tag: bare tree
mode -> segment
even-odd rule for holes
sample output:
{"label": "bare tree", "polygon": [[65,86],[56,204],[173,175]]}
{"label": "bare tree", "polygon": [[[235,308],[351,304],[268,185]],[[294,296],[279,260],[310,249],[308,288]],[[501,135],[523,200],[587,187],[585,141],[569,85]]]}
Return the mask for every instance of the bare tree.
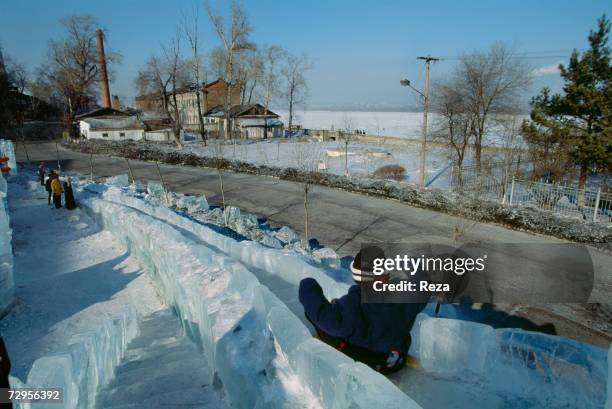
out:
{"label": "bare tree", "polygon": [[308,142],[298,142],[294,143],[294,153],[293,157],[294,163],[297,169],[302,172],[303,176],[302,182],[303,190],[304,222],[305,242],[308,247],[309,235],[309,195],[313,182],[312,177],[313,173],[318,171],[318,165],[321,155],[321,145],[317,142],[306,141]]}
{"label": "bare tree", "polygon": [[223,55],[224,59],[225,74],[224,78],[227,84],[227,88],[225,104],[225,115],[224,132],[225,138],[231,137],[230,110],[232,91],[234,85],[234,64],[235,54],[246,50],[253,49],[253,45],[248,42],[248,36],[253,30],[248,21],[246,15],[236,0],[232,0],[231,5],[229,27],[225,25],[223,19],[219,13],[213,10],[209,4],[207,4],[207,9],[210,21],[216,34],[221,42],[224,53]]}
{"label": "bare tree", "polygon": [[157,56],[151,56],[143,68],[139,70],[135,82],[140,95],[151,95],[160,99],[162,104],[159,107],[160,113],[164,114],[169,118],[171,117],[170,113],[169,98],[169,90],[171,78],[166,66],[164,59]]}
{"label": "bare tree", "polygon": [[172,120],[173,126],[173,133],[175,142],[179,148],[182,148],[182,143],[180,138],[181,126],[181,118],[177,95],[180,89],[189,85],[189,78],[187,74],[191,71],[186,67],[186,61],[182,58],[180,48],[180,34],[175,37],[168,46],[162,46],[162,56],[155,56],[150,57],[147,63],[138,73],[135,81],[140,95],[150,95],[157,97],[161,100],[160,112]]}
{"label": "bare tree", "polygon": [[180,150],[183,147],[180,136],[182,127],[180,111],[177,98],[177,94],[179,89],[184,87],[188,81],[184,76],[187,70],[184,70],[185,62],[181,56],[180,43],[181,37],[179,33],[177,33],[176,37],[171,41],[169,46],[163,46],[163,52],[165,59],[170,81],[170,104],[172,108],[173,130],[175,141]]}
{"label": "bare tree", "polygon": [[24,123],[26,118],[27,104],[28,97],[24,94],[28,85],[28,74],[25,66],[19,63],[12,62],[8,68],[10,77],[12,78],[12,82],[17,92],[16,99],[19,103],[14,105],[13,114],[14,121],[19,129],[19,133],[22,141],[27,160],[29,161],[29,156],[25,142]]}
{"label": "bare tree", "polygon": [[[97,91],[95,86],[99,80],[98,73],[95,39],[95,32],[99,25],[98,21],[93,16],[83,15],[81,16],[71,16],[60,21],[69,34],[63,40],[50,40],[47,61],[43,69],[47,80],[61,95],[67,110],[67,123],[73,136],[76,134],[73,124],[75,114],[90,107],[95,100]],[[108,49],[106,58],[109,65],[120,61],[120,55]]]}
{"label": "bare tree", "polygon": [[450,145],[453,161],[457,167],[460,175],[472,132],[472,128],[474,125],[472,114],[466,105],[456,81],[451,81],[438,83],[435,89],[433,104],[438,115],[434,123],[434,138],[439,139]]}
{"label": "bare tree", "polygon": [[506,189],[515,174],[519,171],[521,154],[523,150],[523,141],[521,137],[521,128],[522,120],[518,107],[515,113],[506,115],[504,119],[500,121],[499,132],[502,141],[501,158],[501,162],[503,167],[503,171],[501,177],[502,195],[502,199],[505,203],[506,195]]}
{"label": "bare tree", "polygon": [[305,72],[313,67],[309,60],[305,55],[298,56],[290,54],[287,54],[283,68],[280,70],[285,83],[285,88],[283,94],[288,104],[289,118],[288,129],[290,133],[293,125],[294,111],[296,105],[302,104],[306,98],[308,90],[307,82],[305,76]]}
{"label": "bare tree", "polygon": [[[278,95],[279,90],[276,86],[278,82],[279,74],[279,64],[286,52],[278,45],[271,45],[264,48],[262,53],[263,57],[262,77],[263,99],[266,115],[268,114],[271,100]],[[267,118],[264,127],[264,138],[268,138],[268,125]],[[280,139],[278,149],[280,151]]]}
{"label": "bare tree", "polygon": [[212,139],[210,145],[214,155],[215,159],[214,163],[217,170],[219,182],[219,187],[221,195],[224,218],[224,226],[227,227],[228,225],[228,215],[226,211],[226,204],[224,188],[223,170],[225,169],[226,161],[224,154],[224,144],[222,140],[218,139]]}
{"label": "bare tree", "polygon": [[351,117],[345,112],[343,115],[343,127],[340,133],[340,137],[343,141],[345,146],[345,176],[349,177],[348,164],[348,147],[354,136],[353,121]]}
{"label": "bare tree", "polygon": [[255,91],[262,81],[263,71],[263,60],[262,53],[256,49],[252,49],[238,54],[236,66],[236,77],[240,87],[241,99],[240,97],[241,104],[251,104],[255,93]]}
{"label": "bare tree", "polygon": [[512,51],[507,47],[501,44],[495,44],[489,51],[463,55],[460,60],[458,68],[455,74],[459,92],[464,102],[473,122],[471,129],[475,153],[476,170],[480,173],[483,141],[490,128],[494,126],[498,117],[512,112],[517,105],[519,97],[528,87],[531,82],[531,68],[523,61],[514,57]]}
{"label": "bare tree", "polygon": [[195,87],[196,97],[196,104],[200,136],[206,147],[207,141],[203,115],[201,96],[202,84],[206,82],[206,74],[203,68],[202,58],[199,52],[199,12],[197,7],[194,7],[192,14],[192,20],[190,25],[185,16],[184,20],[185,34],[189,42],[192,53],[191,60],[191,77],[192,82]]}

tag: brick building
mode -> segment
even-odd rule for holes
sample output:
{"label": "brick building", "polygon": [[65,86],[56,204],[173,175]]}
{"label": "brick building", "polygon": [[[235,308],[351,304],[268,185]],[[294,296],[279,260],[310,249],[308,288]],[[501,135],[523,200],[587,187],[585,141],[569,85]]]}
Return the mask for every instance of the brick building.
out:
{"label": "brick building", "polygon": [[[197,106],[197,92],[200,93],[201,108],[203,114],[213,107],[225,104],[227,92],[227,84],[222,78],[204,85],[200,88],[198,87],[186,87],[177,91],[177,102],[182,128],[190,130],[198,130],[199,124]],[[161,95],[157,94],[150,94],[136,97],[135,101],[137,110],[147,112],[163,112],[162,106],[163,102]],[[230,104],[235,105],[240,103],[240,86],[233,86]],[[172,104],[171,96],[169,95],[169,102]]]}

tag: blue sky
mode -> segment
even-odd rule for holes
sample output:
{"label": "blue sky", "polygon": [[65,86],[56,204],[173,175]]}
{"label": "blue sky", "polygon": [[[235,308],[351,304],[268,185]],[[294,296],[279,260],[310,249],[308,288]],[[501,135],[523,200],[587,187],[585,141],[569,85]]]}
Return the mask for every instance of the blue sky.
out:
{"label": "blue sky", "polygon": [[[567,55],[572,48],[586,49],[588,31],[595,27],[596,20],[603,12],[612,17],[612,2],[595,0],[513,1],[383,1],[332,0],[318,1],[243,0],[243,5],[255,30],[251,40],[264,44],[278,44],[295,53],[305,53],[314,61],[314,68],[309,74],[310,95],[307,107],[359,104],[382,106],[415,104],[416,100],[409,90],[399,86],[399,78],[410,78],[417,87],[421,87],[424,76],[423,64],[415,60],[418,55],[456,56],[464,52],[484,49],[494,42],[503,41],[521,52],[534,53],[554,51],[551,55]],[[0,7],[0,41],[6,53],[33,70],[44,60],[48,40],[64,35],[59,19],[72,14],[91,14],[96,16],[107,31],[108,45],[123,54],[123,63],[115,68],[117,78],[111,85],[111,93],[120,95],[125,102],[134,96],[133,80],[137,70],[151,54],[159,52],[161,44],[172,38],[184,14],[199,6],[202,26],[201,41],[208,48],[217,45],[217,40],[208,28],[202,1],[136,0],[51,0],[2,0]],[[538,77],[534,84],[534,93],[543,85],[559,86],[560,82],[553,69],[543,69],[554,73]],[[433,65],[432,78],[442,77],[452,70],[455,60],[450,59]],[[528,60],[534,68],[549,67],[567,59],[555,57]],[[223,9],[225,2],[212,0],[214,5]]]}

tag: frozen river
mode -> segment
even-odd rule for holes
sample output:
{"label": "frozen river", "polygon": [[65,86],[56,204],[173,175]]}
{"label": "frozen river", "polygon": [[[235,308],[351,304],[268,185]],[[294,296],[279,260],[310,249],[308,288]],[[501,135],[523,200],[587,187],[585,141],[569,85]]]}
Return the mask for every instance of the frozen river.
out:
{"label": "frozen river", "polygon": [[[308,110],[310,111],[296,111],[296,117],[295,122],[305,128],[310,129],[322,129],[331,130],[342,129],[365,130],[368,134],[377,135],[403,137],[418,137],[421,133],[423,113],[417,112],[392,112],[338,111]],[[288,110],[273,110],[280,115],[284,123],[288,123]]]}

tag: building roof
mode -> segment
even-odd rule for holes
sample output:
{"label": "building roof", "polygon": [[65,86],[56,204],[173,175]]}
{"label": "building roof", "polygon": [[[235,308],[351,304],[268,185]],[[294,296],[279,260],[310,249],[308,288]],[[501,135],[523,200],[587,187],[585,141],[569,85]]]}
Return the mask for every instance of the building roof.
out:
{"label": "building roof", "polygon": [[[249,104],[247,105],[234,105],[230,107],[230,117],[234,118],[239,117],[254,117],[279,118],[280,116],[270,110],[265,111],[265,107],[260,104]],[[214,117],[225,117],[225,110],[223,106],[215,106],[207,111],[203,116]]]}
{"label": "building roof", "polygon": [[276,118],[251,117],[245,118],[244,117],[239,119],[239,125],[242,127],[269,127],[282,126],[283,122]]}
{"label": "building roof", "polygon": [[103,130],[141,130],[146,129],[142,123],[138,118],[134,116],[128,117],[104,118],[89,118],[81,119],[81,121],[90,124],[90,130],[100,131]]}
{"label": "building roof", "polygon": [[[206,89],[220,83],[226,83],[222,78],[218,78],[218,79],[209,83],[203,83],[199,86],[194,84],[181,87],[176,90],[176,93],[179,94],[190,92],[192,92],[197,89],[201,89],[205,92],[207,92]],[[148,94],[140,95],[135,97],[136,100],[154,100],[161,99],[161,92],[154,92]],[[171,93],[169,91],[169,96]]]}
{"label": "building roof", "polygon": [[222,84],[226,84],[226,81],[223,79],[222,78],[218,78],[217,80],[211,82],[204,85],[203,88],[204,90],[220,83]]}
{"label": "building roof", "polygon": [[122,111],[111,108],[98,108],[91,111],[75,116],[75,119],[79,120],[87,118],[106,117],[127,117],[131,115],[126,112]]}

